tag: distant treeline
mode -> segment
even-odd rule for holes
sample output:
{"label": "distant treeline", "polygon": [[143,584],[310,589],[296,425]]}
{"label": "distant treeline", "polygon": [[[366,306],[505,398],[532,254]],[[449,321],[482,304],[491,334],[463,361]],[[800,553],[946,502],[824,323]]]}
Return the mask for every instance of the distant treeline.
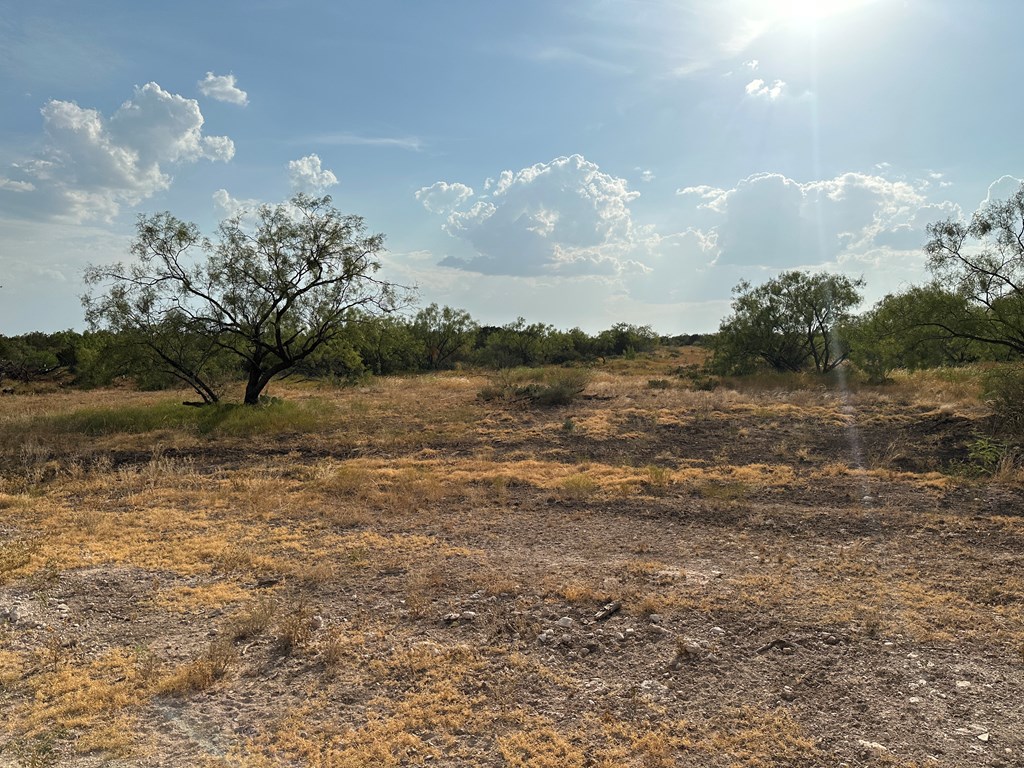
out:
{"label": "distant treeline", "polygon": [[[368,374],[383,375],[469,367],[501,368],[588,363],[607,358],[652,351],[658,344],[680,346],[702,343],[702,334],[660,336],[648,326],[619,323],[594,335],[577,328],[564,331],[543,323],[528,323],[522,318],[502,326],[480,325],[464,310],[430,305],[410,317],[354,315],[317,354],[296,368],[294,374],[354,381]],[[0,382],[48,379],[83,387],[107,386],[120,379],[132,378],[141,389],[159,389],[177,384],[173,376],[154,367],[148,354],[131,335],[100,331],[79,332],[68,330],[50,334],[37,332],[16,336],[0,336]],[[242,377],[243,373],[230,356],[219,361],[222,378]]]}

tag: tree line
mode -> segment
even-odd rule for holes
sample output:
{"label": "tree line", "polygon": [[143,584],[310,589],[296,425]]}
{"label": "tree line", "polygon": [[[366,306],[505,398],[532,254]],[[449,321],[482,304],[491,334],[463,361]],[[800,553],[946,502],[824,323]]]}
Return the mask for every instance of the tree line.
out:
{"label": "tree line", "polygon": [[874,382],[883,382],[892,370],[964,365],[972,362],[1018,360],[1024,353],[1024,184],[1010,199],[987,203],[967,222],[949,219],[929,224],[924,250],[932,280],[889,295],[858,316],[853,311],[861,302],[863,281],[836,274],[791,271],[755,287],[743,281],[735,288],[732,310],[713,339],[712,368],[719,373],[744,374],[763,367],[778,371],[814,370],[825,373],[850,360]]}
{"label": "tree line", "polygon": [[708,367],[713,374],[740,375],[760,370],[829,372],[852,363],[874,382],[883,382],[892,370],[958,365],[984,360],[1018,360],[1024,352],[1024,185],[1008,199],[987,203],[967,222],[949,219],[928,225],[925,247],[931,281],[890,295],[858,315],[864,282],[837,273],[789,271],[756,286],[744,281],[735,288],[731,311],[714,335],[661,338],[649,327],[620,323],[595,335],[519,319],[502,326],[481,326],[464,310],[434,305],[412,311],[413,292],[377,277],[383,235],[367,233],[361,217],[339,213],[328,197],[295,196],[287,205],[261,207],[252,220],[238,216],[223,221],[212,239],[168,213],[139,217],[130,263],[88,268],[84,304],[89,331],[0,337],[0,379],[29,379],[62,371],[80,384],[95,387],[129,375],[147,389],[185,383],[206,403],[217,402],[226,382],[245,379],[245,403],[255,404],[271,379],[288,373],[344,379],[472,365],[498,368],[591,362],[602,358],[652,350],[659,343],[707,343],[711,351]]}
{"label": "tree line", "polygon": [[[691,344],[702,340],[699,334],[660,338],[650,327],[621,323],[593,335],[576,328],[562,331],[551,325],[527,322],[522,318],[501,326],[480,325],[464,310],[433,304],[414,313],[378,316],[354,313],[346,320],[336,336],[290,370],[295,375],[355,382],[366,376],[449,370],[459,367],[501,368],[593,363],[608,358],[652,351],[659,344]],[[162,389],[182,384],[175,366],[160,364],[160,358],[128,331],[93,330],[82,332],[68,330],[49,334],[37,332],[16,336],[0,336],[0,382],[26,382],[49,378],[84,387],[108,386],[120,379],[131,378],[142,389]],[[203,360],[203,371],[217,400],[224,384],[245,378],[243,363],[223,349]],[[178,336],[182,350],[199,356],[200,346],[191,347],[191,339]]]}

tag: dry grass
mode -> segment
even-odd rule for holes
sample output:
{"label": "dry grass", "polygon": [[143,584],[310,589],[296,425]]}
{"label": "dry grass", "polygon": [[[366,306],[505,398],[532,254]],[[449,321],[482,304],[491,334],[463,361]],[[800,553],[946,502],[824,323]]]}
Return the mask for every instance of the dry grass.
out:
{"label": "dry grass", "polygon": [[[677,369],[696,363],[690,351],[667,351],[599,367],[591,373],[585,399],[548,410],[479,402],[482,376],[384,378],[359,389],[278,388],[294,406],[295,428],[287,429],[280,415],[225,414],[215,425],[179,412],[164,393],[58,393],[12,397],[0,423],[0,606],[16,605],[30,618],[0,625],[0,741],[11,754],[84,766],[82,754],[145,762],[145,750],[176,743],[183,764],[337,766],[454,764],[528,766],[759,766],[857,764],[856,740],[823,735],[860,716],[833,696],[836,721],[794,669],[752,649],[779,636],[796,639],[806,666],[828,651],[819,638],[834,632],[849,651],[827,674],[861,653],[869,661],[852,673],[882,686],[898,670],[882,643],[899,642],[901,661],[925,647],[1019,662],[1024,645],[1024,581],[1014,559],[1024,528],[1013,506],[1021,479],[1019,454],[1011,452],[984,476],[941,471],[954,449],[941,433],[914,433],[920,419],[974,418],[977,379],[967,374],[901,374],[894,386],[837,390],[803,378],[763,377],[704,391],[690,389]],[[192,724],[204,717],[246,726],[220,751],[167,730],[158,712],[171,708]],[[848,429],[884,438],[858,464],[848,451]],[[693,635],[708,655],[671,669],[676,646]],[[778,699],[783,686],[809,692],[806,706],[789,706]],[[104,401],[121,397],[132,410],[118,421]],[[621,608],[611,619],[593,619],[613,599]],[[932,450],[939,470],[911,466]],[[998,672],[1019,681],[1009,661]],[[924,761],[922,746],[903,764]]]}

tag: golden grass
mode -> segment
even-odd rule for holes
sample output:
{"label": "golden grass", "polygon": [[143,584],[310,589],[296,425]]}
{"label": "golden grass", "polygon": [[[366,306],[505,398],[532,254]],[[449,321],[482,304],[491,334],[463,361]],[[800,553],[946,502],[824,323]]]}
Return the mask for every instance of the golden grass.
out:
{"label": "golden grass", "polygon": [[[884,424],[915,418],[922,405],[970,416],[977,381],[966,375],[899,375],[897,384],[844,393],[793,378],[728,383],[712,392],[689,390],[674,369],[693,363],[689,352],[666,352],[596,368],[584,400],[560,409],[503,407],[476,401],[483,378],[473,374],[379,379],[357,389],[331,389],[276,384],[277,392],[318,418],[298,430],[242,421],[204,431],[165,394],[117,392],[136,411],[128,428],[98,410],[111,393],[59,392],[13,398],[0,418],[0,586],[36,595],[53,629],[0,632],[0,704],[6,709],[2,737],[40,745],[52,737],[72,765],[75,752],[117,756],[137,751],[152,733],[146,706],[171,696],[181,707],[198,705],[273,669],[292,678],[304,705],[275,711],[210,765],[423,766],[442,760],[516,766],[828,765],[800,711],[711,701],[699,718],[685,719],[636,680],[612,680],[609,694],[586,693],[582,686],[601,669],[534,642],[554,616],[585,617],[610,599],[622,602],[621,619],[642,628],[656,612],[668,625],[769,623],[805,627],[840,626],[865,638],[1024,648],[1024,583],[920,563],[898,541],[912,526],[896,529],[882,553],[858,530],[870,518],[879,533],[886,525],[937,525],[943,496],[967,481],[947,474],[855,467],[842,457],[811,451],[799,438],[779,438],[779,450],[735,460],[721,450],[687,457],[688,429],[733,424],[738,444],[768,425],[798,422],[824,432],[843,429],[852,419],[849,402],[877,414]],[[60,624],[45,600],[58,586],[99,574],[133,574],[132,621],[156,621],[166,635],[135,647],[112,646],[109,637],[64,644],[72,624]],[[973,543],[930,537],[950,563],[980,556]],[[585,713],[557,718],[543,703],[594,696]],[[859,488],[883,487],[900,500],[892,506],[861,504]],[[1007,536],[1024,534],[1019,517],[991,516],[983,524]],[[627,447],[662,433],[673,435],[633,462]],[[992,488],[1007,488],[1020,481],[1019,465],[1002,468]],[[173,660],[142,649],[155,640],[184,648]],[[645,673],[658,682],[671,656],[671,642],[650,651],[669,655]],[[820,502],[788,505],[789,494],[818,492]],[[443,624],[446,613],[474,609],[474,619]],[[852,500],[835,498],[835,488],[854,489]],[[75,604],[83,635],[89,612]],[[671,386],[649,386],[649,379],[669,379]]]}

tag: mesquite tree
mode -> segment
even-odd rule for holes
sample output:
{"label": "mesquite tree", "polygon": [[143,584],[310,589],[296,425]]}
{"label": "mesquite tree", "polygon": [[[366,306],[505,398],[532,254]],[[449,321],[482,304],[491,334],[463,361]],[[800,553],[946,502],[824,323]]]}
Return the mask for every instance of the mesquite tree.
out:
{"label": "mesquite tree", "polygon": [[210,377],[216,361],[227,359],[238,362],[246,378],[244,403],[255,404],[273,376],[284,374],[337,336],[352,315],[363,317],[394,311],[406,296],[400,287],[375,277],[384,240],[382,234],[367,235],[362,217],[341,214],[327,197],[297,196],[286,205],[260,207],[251,223],[239,215],[221,222],[214,240],[203,237],[197,227],[166,213],[140,216],[131,252],[137,259],[130,264],[88,268],[85,279],[91,290],[83,299],[89,324],[122,333],[149,353],[152,361],[193,388],[207,402],[218,401],[216,386]]}
{"label": "mesquite tree", "polygon": [[929,266],[940,286],[964,298],[963,310],[953,313],[938,313],[925,322],[947,338],[960,338],[1002,347],[1017,355],[1024,355],[1024,184],[1005,201],[992,201],[975,213],[969,223],[952,219],[933,223],[926,228],[930,239],[925,247]]}

